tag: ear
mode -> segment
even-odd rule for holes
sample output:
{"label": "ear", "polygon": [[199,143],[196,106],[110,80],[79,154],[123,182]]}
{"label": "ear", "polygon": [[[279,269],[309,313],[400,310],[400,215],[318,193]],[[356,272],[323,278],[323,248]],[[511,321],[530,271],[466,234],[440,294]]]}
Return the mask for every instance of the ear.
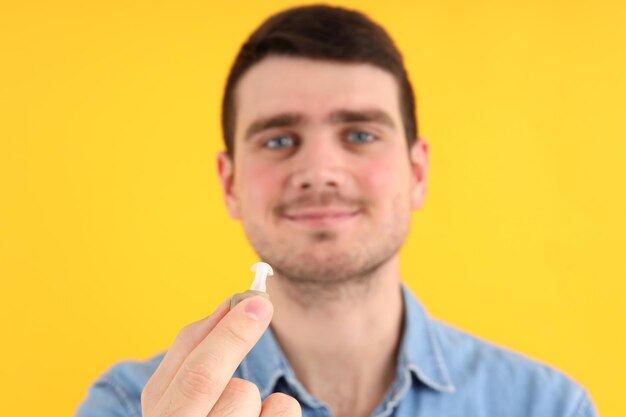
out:
{"label": "ear", "polygon": [[410,159],[412,179],[411,184],[411,205],[413,209],[417,209],[421,208],[424,202],[427,186],[429,162],[429,146],[425,139],[426,138],[418,138],[409,151],[410,155]]}
{"label": "ear", "polygon": [[239,203],[236,195],[234,191],[234,163],[231,157],[225,152],[219,152],[217,156],[217,167],[224,199],[228,212],[233,219],[241,219],[239,209]]}

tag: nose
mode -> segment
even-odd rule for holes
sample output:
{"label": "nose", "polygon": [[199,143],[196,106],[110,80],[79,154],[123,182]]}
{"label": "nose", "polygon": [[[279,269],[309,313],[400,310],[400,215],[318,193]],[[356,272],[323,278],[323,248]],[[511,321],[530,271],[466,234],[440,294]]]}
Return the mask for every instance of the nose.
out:
{"label": "nose", "polygon": [[321,138],[316,138],[320,140],[310,141],[306,146],[302,146],[298,156],[294,161],[295,168],[290,179],[290,185],[293,190],[297,192],[309,191],[307,192],[338,191],[344,187],[347,181],[347,175],[341,155],[341,149],[336,149],[329,143]]}
{"label": "nose", "polygon": [[299,170],[291,177],[291,184],[294,189],[302,191],[326,191],[339,190],[345,181],[343,178],[346,175],[341,173],[338,169],[324,166],[310,166]]}

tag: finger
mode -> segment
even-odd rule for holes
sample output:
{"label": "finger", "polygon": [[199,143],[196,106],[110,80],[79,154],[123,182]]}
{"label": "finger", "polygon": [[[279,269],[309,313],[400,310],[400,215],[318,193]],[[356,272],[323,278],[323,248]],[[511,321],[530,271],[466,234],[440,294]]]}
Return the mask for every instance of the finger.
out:
{"label": "finger", "polygon": [[259,391],[256,385],[246,380],[237,378],[232,378],[228,383],[222,394],[207,417],[223,417],[227,416],[248,417],[258,417],[261,411],[261,399]]}
{"label": "finger", "polygon": [[302,415],[301,407],[298,401],[294,398],[288,395],[281,393],[274,393],[266,398],[262,405],[262,411],[259,417],[301,417]]}
{"label": "finger", "polygon": [[205,417],[215,404],[241,361],[262,335],[268,326],[273,312],[272,303],[267,299],[259,296],[255,296],[243,301],[230,310],[199,345],[195,348],[183,362],[171,383],[157,405],[157,410],[167,409],[176,411],[175,416],[196,417]]}
{"label": "finger", "polygon": [[230,299],[227,299],[219,305],[211,315],[201,320],[192,323],[181,329],[171,346],[150,379],[146,384],[142,392],[142,408],[148,409],[155,405],[161,397],[173,379],[176,373],[185,359],[193,350],[208,334],[223,317],[228,311]]}

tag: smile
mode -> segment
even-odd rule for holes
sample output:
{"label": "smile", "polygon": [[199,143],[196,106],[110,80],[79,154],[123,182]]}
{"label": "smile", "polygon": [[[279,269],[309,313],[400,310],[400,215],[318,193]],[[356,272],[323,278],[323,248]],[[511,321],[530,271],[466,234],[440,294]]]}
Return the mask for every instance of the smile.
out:
{"label": "smile", "polygon": [[283,217],[291,223],[307,228],[320,228],[337,227],[349,223],[361,214],[361,210],[341,210],[318,209],[314,210],[304,210],[296,212],[288,212],[283,214]]}

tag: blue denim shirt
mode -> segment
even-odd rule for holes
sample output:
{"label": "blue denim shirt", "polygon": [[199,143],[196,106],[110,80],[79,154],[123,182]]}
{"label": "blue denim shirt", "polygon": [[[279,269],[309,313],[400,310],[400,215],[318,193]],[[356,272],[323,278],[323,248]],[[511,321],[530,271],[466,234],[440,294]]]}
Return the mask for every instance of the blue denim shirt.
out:
{"label": "blue denim shirt", "polygon": [[[584,389],[562,373],[543,364],[470,335],[429,317],[424,309],[407,287],[403,286],[405,324],[397,361],[396,379],[373,415],[377,417],[441,416],[456,417],[588,417],[597,415],[592,402]],[[86,398],[77,410],[76,417],[141,417],[141,391],[165,355],[164,352],[146,361],[124,361],[113,366],[90,387]],[[324,403],[312,396],[298,380],[269,328],[241,363],[234,375],[256,383],[263,399],[274,392],[283,392],[293,396],[300,402],[304,417],[331,417],[331,411]]]}

